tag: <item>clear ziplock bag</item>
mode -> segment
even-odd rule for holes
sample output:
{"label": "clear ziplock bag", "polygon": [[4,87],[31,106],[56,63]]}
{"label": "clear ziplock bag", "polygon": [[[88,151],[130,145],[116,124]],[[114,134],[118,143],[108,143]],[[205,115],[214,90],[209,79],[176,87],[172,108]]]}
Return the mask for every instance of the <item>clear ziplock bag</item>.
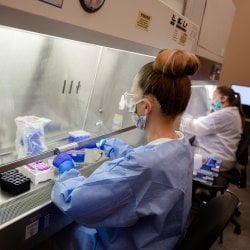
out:
{"label": "clear ziplock bag", "polygon": [[17,157],[20,158],[32,155],[38,154],[46,150],[45,142],[44,129],[45,125],[49,123],[51,121],[50,120],[46,118],[42,118],[34,116],[20,116],[14,119],[17,127],[15,144],[16,144]]}

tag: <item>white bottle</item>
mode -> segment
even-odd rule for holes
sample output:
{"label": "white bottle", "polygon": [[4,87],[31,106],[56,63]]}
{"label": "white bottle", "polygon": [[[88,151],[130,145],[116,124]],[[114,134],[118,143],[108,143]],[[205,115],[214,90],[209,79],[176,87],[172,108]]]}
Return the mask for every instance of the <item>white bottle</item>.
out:
{"label": "white bottle", "polygon": [[202,155],[200,154],[194,154],[194,158],[193,169],[193,174],[196,175],[198,170],[201,168],[202,164]]}

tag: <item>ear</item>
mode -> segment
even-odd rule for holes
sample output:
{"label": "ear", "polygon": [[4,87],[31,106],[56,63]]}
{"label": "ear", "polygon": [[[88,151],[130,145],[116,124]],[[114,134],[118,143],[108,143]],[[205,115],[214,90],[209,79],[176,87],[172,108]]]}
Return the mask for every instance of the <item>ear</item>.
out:
{"label": "ear", "polygon": [[151,102],[152,101],[147,98],[145,98],[144,101],[144,105],[145,113],[146,115],[150,113],[152,109],[153,105],[153,103]]}
{"label": "ear", "polygon": [[228,97],[226,96],[221,96],[221,102],[224,103],[228,100]]}

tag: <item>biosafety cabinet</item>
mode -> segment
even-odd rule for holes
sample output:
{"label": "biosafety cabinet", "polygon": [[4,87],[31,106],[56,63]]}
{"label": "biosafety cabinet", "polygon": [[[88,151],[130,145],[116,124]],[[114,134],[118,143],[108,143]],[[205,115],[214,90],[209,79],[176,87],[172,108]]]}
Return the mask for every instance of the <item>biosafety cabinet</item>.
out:
{"label": "biosafety cabinet", "polygon": [[[160,1],[154,0],[117,0],[95,1],[92,7],[91,1],[65,0],[0,0],[0,125],[0,173],[21,168],[38,161],[45,161],[50,165],[54,155],[60,151],[73,150],[75,145],[70,144],[68,132],[85,131],[92,135],[82,143],[113,136],[117,136],[136,146],[146,142],[142,132],[135,130],[127,110],[120,109],[119,104],[122,94],[130,89],[134,76],[143,65],[153,60],[158,51],[163,48],[180,48],[195,52],[200,27]],[[54,181],[52,177],[48,180],[31,182],[29,189],[21,193],[10,193],[0,189],[0,241],[1,249],[29,249],[69,224],[71,220],[61,213],[50,201],[50,192]],[[18,119],[33,117],[46,120],[43,127],[44,148],[42,152],[19,156],[17,148],[26,144],[23,140],[18,140]],[[97,149],[85,150],[85,162],[78,168],[87,176],[106,159]],[[58,174],[54,171],[54,177]]]}

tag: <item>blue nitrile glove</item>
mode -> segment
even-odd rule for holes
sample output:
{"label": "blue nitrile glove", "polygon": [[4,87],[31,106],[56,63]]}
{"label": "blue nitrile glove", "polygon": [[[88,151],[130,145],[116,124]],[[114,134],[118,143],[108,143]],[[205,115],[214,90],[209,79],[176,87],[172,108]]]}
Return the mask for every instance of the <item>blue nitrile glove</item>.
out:
{"label": "blue nitrile glove", "polygon": [[69,171],[71,169],[75,168],[75,165],[74,165],[72,157],[66,153],[61,153],[55,157],[53,161],[53,165],[57,168],[58,168],[60,174],[64,173],[65,171]]}
{"label": "blue nitrile glove", "polygon": [[103,139],[98,142],[96,142],[96,147],[99,149],[104,150],[104,145],[106,141],[107,140]]}
{"label": "blue nitrile glove", "polygon": [[104,139],[100,140],[100,141],[96,143],[97,148],[103,151],[104,151],[105,155],[110,158],[111,157],[111,153],[114,152],[115,149],[114,148],[112,144],[109,144],[107,140],[105,139]]}
{"label": "blue nitrile glove", "polygon": [[104,151],[106,156],[112,159],[115,159],[119,157],[123,157],[127,155],[127,153],[134,149],[133,148],[133,147],[125,142],[117,138],[111,138],[106,140],[106,139],[101,140],[97,143],[97,148],[98,148]]}

